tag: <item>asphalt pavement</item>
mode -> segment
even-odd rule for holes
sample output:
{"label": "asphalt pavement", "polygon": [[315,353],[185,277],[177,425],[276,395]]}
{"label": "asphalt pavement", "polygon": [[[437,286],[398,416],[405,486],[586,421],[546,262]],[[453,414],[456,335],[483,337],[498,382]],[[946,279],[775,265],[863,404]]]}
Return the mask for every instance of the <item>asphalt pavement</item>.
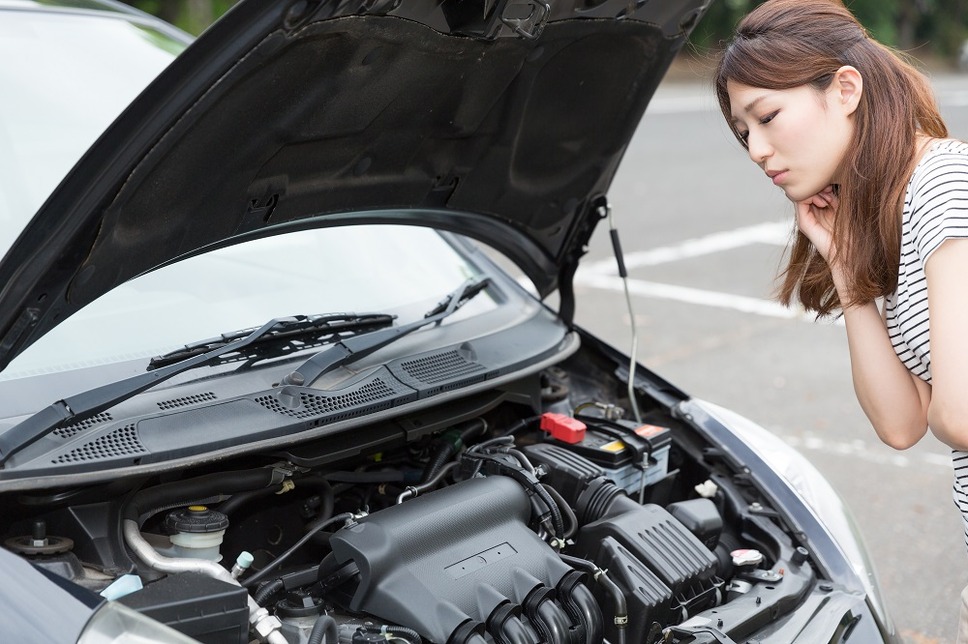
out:
{"label": "asphalt pavement", "polygon": [[[968,562],[960,520],[951,500],[951,467],[948,449],[930,435],[909,451],[898,452],[879,442],[855,399],[851,383],[844,327],[835,322],[820,322],[772,302],[774,278],[792,228],[792,206],[749,159],[729,133],[718,110],[709,81],[679,73],[660,87],[625,157],[609,194],[629,268],[640,362],[694,396],[726,406],[756,421],[802,452],[834,485],[852,512],[868,546],[891,614],[905,641],[917,644],[954,642],[960,591],[968,581]],[[631,327],[605,226],[600,226],[576,278],[577,322],[617,347],[631,348]],[[934,73],[931,79],[952,136],[968,140],[968,74]]]}

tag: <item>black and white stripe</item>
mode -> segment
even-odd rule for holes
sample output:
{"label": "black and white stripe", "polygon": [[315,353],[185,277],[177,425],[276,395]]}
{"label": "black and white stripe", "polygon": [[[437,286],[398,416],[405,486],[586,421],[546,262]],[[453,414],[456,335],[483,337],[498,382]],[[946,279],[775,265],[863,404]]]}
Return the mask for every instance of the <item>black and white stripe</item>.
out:
{"label": "black and white stripe", "polygon": [[[936,144],[924,156],[914,171],[908,185],[902,215],[902,242],[897,291],[885,300],[888,333],[895,352],[908,369],[927,383],[931,384],[930,329],[927,290],[924,266],[931,254],[947,239],[968,238],[968,144],[959,141],[945,140]],[[968,546],[968,452],[952,451],[954,473],[953,500],[962,514],[966,546]]]}

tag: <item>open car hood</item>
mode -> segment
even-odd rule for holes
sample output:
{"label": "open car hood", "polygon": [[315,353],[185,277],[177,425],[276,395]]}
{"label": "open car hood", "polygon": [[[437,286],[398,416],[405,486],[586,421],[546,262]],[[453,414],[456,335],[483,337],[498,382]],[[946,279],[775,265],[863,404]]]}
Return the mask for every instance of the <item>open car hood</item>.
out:
{"label": "open car hood", "polygon": [[121,283],[170,262],[217,247],[301,228],[381,222],[427,225],[472,236],[503,252],[529,275],[542,296],[567,285],[601,212],[604,194],[651,95],[709,0],[346,0],[278,2],[243,0],[176,59],[123,113],[72,170],[30,222],[0,264],[0,368],[61,320]]}

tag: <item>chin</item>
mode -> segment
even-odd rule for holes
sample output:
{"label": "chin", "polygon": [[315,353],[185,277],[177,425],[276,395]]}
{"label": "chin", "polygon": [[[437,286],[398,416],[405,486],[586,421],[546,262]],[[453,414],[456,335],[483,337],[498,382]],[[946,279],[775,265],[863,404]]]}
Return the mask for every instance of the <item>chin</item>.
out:
{"label": "chin", "polygon": [[815,188],[808,188],[789,186],[780,186],[786,197],[792,202],[797,203],[805,200],[819,193],[823,190],[823,187],[814,189]]}

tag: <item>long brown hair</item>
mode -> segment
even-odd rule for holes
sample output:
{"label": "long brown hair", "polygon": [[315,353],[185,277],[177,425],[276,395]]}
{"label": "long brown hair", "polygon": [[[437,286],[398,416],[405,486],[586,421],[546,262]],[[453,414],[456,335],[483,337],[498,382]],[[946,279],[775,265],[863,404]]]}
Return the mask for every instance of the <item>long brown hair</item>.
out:
{"label": "long brown hair", "polygon": [[[821,318],[842,306],[858,304],[892,293],[896,289],[900,254],[900,220],[906,186],[917,159],[917,132],[942,139],[948,133],[926,78],[898,53],[873,40],[840,0],[769,0],[748,14],[738,25],[734,38],[719,61],[715,79],[717,96],[724,116],[731,122],[727,80],[758,88],[779,90],[809,85],[822,92],[830,85],[837,70],[846,64],[856,68],[864,80],[860,103],[854,114],[854,135],[840,167],[843,181],[838,187],[839,203],[833,230],[838,256],[851,288],[841,303],[827,264],[804,234],[796,230],[787,267],[781,272],[778,299],[787,306],[795,298]],[[734,134],[745,145],[734,127]]]}

